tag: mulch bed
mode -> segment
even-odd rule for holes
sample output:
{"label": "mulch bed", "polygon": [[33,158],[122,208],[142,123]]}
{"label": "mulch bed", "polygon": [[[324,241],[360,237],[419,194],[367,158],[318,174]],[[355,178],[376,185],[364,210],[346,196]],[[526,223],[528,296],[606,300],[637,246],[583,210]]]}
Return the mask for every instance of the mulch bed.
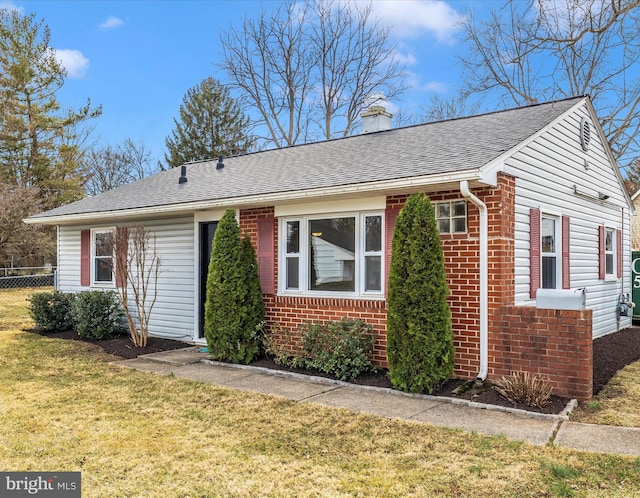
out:
{"label": "mulch bed", "polygon": [[[633,327],[594,340],[593,348],[594,368],[593,376],[594,394],[598,393],[621,368],[640,359],[640,328]],[[149,337],[147,348],[138,348],[133,345],[128,335],[120,336],[109,340],[95,341],[81,339],[74,330],[41,335],[55,338],[81,340],[98,345],[109,354],[127,359],[135,358],[139,355],[194,346],[193,344],[174,340]],[[440,386],[432,395],[437,396],[455,397],[482,403],[515,408],[542,413],[558,414],[565,408],[569,400],[558,396],[552,396],[551,403],[543,408],[534,408],[511,403],[493,389],[473,389],[461,394],[455,394],[451,392],[466,381],[451,379]],[[391,384],[385,370],[374,374],[363,375],[354,380],[354,384],[391,388]],[[325,377],[331,377],[323,373],[299,369],[286,368],[275,364],[272,359],[266,357],[253,362],[252,365],[277,370],[284,370]],[[33,332],[40,333],[34,328]]]}

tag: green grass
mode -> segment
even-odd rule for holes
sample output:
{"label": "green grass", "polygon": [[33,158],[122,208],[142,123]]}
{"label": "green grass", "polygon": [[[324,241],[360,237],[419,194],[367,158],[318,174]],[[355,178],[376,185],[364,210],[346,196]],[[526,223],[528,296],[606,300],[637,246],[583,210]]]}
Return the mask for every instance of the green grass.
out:
{"label": "green grass", "polygon": [[398,497],[402,496],[521,497],[573,496],[640,497],[640,459],[592,454],[510,441],[503,437],[488,437],[371,416],[268,396],[230,390],[198,382],[124,369],[111,364],[99,348],[81,342],[52,339],[20,330],[32,326],[26,314],[24,297],[0,291],[0,380],[0,469],[23,471],[82,471],[83,497]]}
{"label": "green grass", "polygon": [[571,416],[572,420],[587,423],[634,427],[640,427],[640,360],[623,368],[614,376],[600,393],[587,402],[580,404],[579,408]]}

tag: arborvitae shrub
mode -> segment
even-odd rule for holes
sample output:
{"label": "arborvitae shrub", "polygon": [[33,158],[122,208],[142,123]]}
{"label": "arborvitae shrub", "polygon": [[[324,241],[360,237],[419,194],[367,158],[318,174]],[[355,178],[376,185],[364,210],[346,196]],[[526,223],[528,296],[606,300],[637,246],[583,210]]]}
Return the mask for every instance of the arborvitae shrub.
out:
{"label": "arborvitae shrub", "polygon": [[450,309],[447,302],[449,290],[447,286],[443,254],[433,206],[425,193],[412,194],[407,200],[396,221],[392,245],[392,255],[389,276],[387,332],[387,352],[390,380],[397,389],[414,393],[431,392],[453,373],[454,351]]}
{"label": "arborvitae shrub", "polygon": [[114,291],[84,291],[77,294],[74,301],[73,312],[77,324],[76,327],[79,336],[87,339],[98,340],[109,339],[124,332],[124,312],[116,294]]}
{"label": "arborvitae shrub", "polygon": [[214,236],[211,259],[208,275],[205,308],[205,321],[204,328],[209,352],[214,359],[236,363],[249,363],[260,354],[260,332],[264,317],[264,309],[255,253],[248,237],[241,241],[240,234],[234,211],[228,209],[219,222]]}
{"label": "arborvitae shrub", "polygon": [[37,328],[41,329],[47,332],[52,332],[69,330],[75,328],[75,321],[72,312],[74,294],[70,293],[65,293],[55,290],[51,292],[41,292],[32,294],[29,298],[30,303],[28,308],[30,315],[33,319]]}

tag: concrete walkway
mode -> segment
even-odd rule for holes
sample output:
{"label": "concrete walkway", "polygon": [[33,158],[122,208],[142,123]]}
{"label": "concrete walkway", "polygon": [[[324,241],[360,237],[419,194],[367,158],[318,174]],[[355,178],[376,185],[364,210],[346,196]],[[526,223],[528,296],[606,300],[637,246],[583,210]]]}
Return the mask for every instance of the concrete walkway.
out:
{"label": "concrete walkway", "polygon": [[[390,389],[365,386],[358,386],[334,380],[248,366],[220,363],[209,360],[207,353],[199,352],[197,347],[143,355],[135,359],[118,361],[113,364],[133,369],[205,382],[233,389],[276,395],[300,402],[315,403],[330,407],[339,407],[387,418],[395,418],[488,435],[503,435],[509,439],[525,441],[537,445],[553,444],[557,446],[593,452],[640,456],[640,428],[627,428],[576,423],[569,421],[567,413],[556,415],[546,415],[471,402],[459,399],[407,394]],[[573,406],[569,406],[564,412],[569,412]]]}

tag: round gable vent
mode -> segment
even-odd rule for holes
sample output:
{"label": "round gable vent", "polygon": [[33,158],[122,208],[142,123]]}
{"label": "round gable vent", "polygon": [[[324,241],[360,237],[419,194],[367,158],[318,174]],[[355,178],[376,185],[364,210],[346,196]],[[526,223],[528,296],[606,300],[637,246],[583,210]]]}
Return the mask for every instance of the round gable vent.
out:
{"label": "round gable vent", "polygon": [[584,151],[588,151],[590,145],[591,137],[591,129],[589,121],[585,118],[582,118],[580,125],[580,139],[581,145]]}

